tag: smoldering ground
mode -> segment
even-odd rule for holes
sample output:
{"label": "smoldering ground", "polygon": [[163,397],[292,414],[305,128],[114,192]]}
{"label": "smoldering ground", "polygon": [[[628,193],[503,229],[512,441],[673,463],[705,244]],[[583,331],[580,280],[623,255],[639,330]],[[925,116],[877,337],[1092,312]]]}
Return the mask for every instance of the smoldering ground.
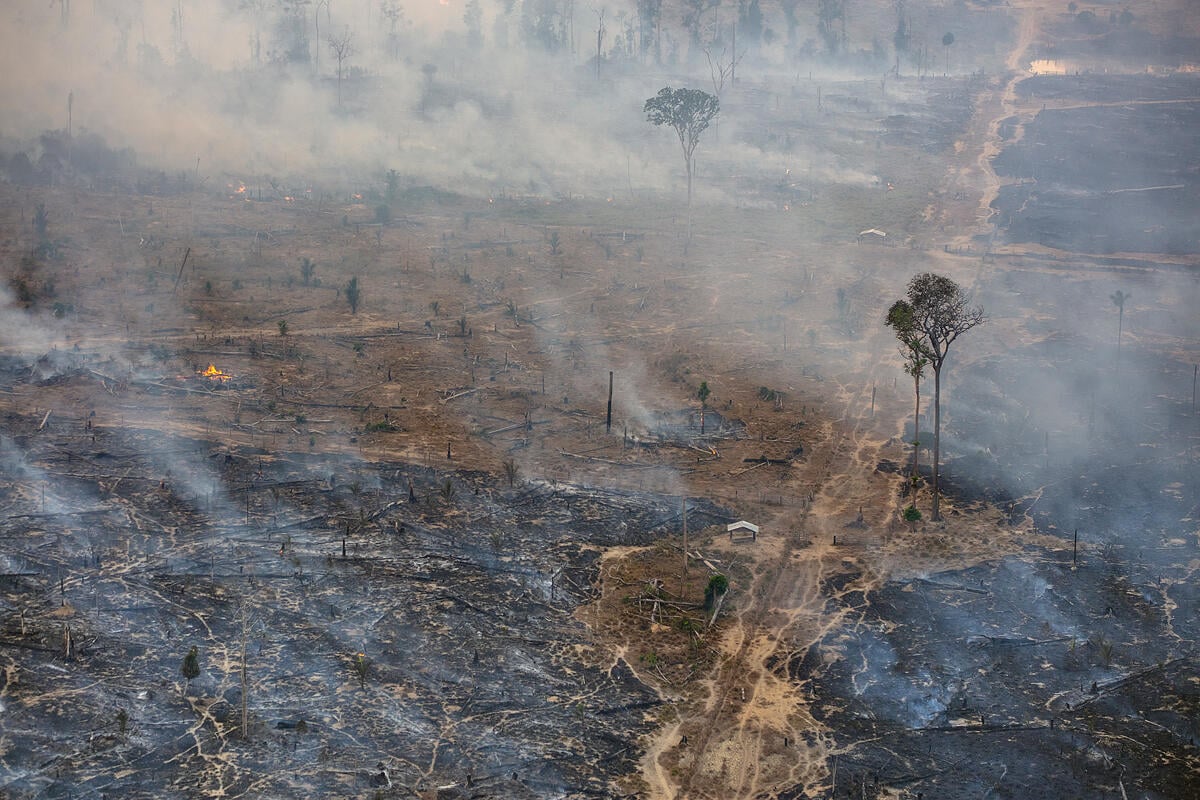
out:
{"label": "smoldering ground", "polygon": [[[899,463],[911,399],[881,315],[913,273],[949,271],[988,309],[990,321],[955,348],[944,387],[944,468],[952,506],[961,513],[986,496],[1008,513],[1016,543],[1032,520],[1047,537],[965,571],[907,570],[913,559],[957,552],[955,522],[927,526],[902,564],[889,520],[903,499],[890,494],[867,512],[857,558],[881,560],[846,599],[863,625],[831,632],[789,679],[815,688],[825,731],[868,789],[915,779],[982,794],[1013,772],[990,752],[963,773],[937,772],[978,747],[946,744],[944,759],[919,759],[921,737],[974,735],[1042,725],[1046,707],[1085,701],[1068,734],[1010,744],[1012,754],[1061,746],[1077,763],[1060,768],[1031,757],[1048,785],[1113,789],[1122,764],[1159,795],[1187,784],[1193,595],[1186,587],[1195,540],[1194,418],[1188,415],[1189,367],[1196,359],[1194,254],[1163,264],[1143,253],[1120,264],[973,241],[967,258],[945,252],[954,193],[980,191],[952,154],[976,147],[967,126],[986,131],[1000,44],[938,52],[954,79],[880,80],[882,69],[814,57],[814,78],[767,56],[751,58],[699,150],[695,241],[684,251],[683,167],[673,133],[646,125],[640,105],[664,83],[706,86],[704,61],[646,72],[613,59],[596,64],[467,47],[455,11],[396,28],[375,4],[304,6],[303,35],[283,11],[100,4],[21,9],[5,27],[6,150],[27,152],[40,178],[8,186],[6,259],[16,265],[36,245],[29,216],[44,201],[57,254],[27,273],[44,298],[5,298],[7,495],[16,542],[7,612],[35,667],[3,700],[30,709],[29,749],[14,756],[23,786],[64,793],[67,779],[124,790],[141,778],[112,770],[131,745],[156,764],[166,746],[182,766],[140,774],[160,786],[214,793],[320,786],[366,792],[381,762],[396,783],[484,783],[495,796],[610,792],[608,779],[636,770],[637,737],[660,698],[563,612],[585,600],[596,548],[661,538],[678,498],[696,480],[715,493],[740,486],[710,453],[633,455],[599,433],[608,370],[616,369],[616,418],[640,429],[695,405],[700,380],[746,424],[757,452],[783,462],[828,430],[871,439]],[[37,134],[65,129],[69,98],[75,140],[95,131],[118,153],[103,198]],[[1163,694],[1153,753],[1111,746],[1120,715],[1090,709],[1146,710],[1147,686]],[[241,638],[262,668],[249,694],[261,751],[238,742]],[[515,486],[471,472],[439,452],[457,435],[495,472],[507,460],[522,472]],[[401,173],[402,190],[432,183],[448,202],[393,202],[394,221],[378,222],[389,168]],[[106,676],[100,701],[58,738],[55,711],[90,683],[89,668]],[[207,356],[258,384],[223,394],[195,382],[194,361]],[[185,700],[177,664],[186,639],[204,641],[204,674]],[[358,42],[341,87],[315,24]],[[901,769],[872,744],[881,731],[910,743]],[[813,491],[767,475],[773,464],[749,476],[789,500]],[[862,435],[866,391],[894,416]],[[341,290],[353,274],[368,288],[362,308],[351,316]],[[323,286],[296,285],[300,256],[315,257]],[[69,758],[59,757],[77,729],[106,731]],[[1082,531],[1082,566],[1069,570],[1067,531]],[[244,634],[237,593],[250,596],[260,620]],[[867,228],[886,230],[889,248],[854,243]],[[312,199],[287,201],[271,184],[314,189]],[[980,31],[1014,32],[1012,17],[989,15]],[[98,442],[88,435],[88,396],[99,400]],[[170,173],[142,195],[137,170]],[[78,639],[72,661],[58,658],[66,627]],[[1127,292],[1118,361],[1117,289]],[[370,663],[366,689],[354,669],[359,651]],[[117,709],[127,709],[134,729],[118,730]]]}

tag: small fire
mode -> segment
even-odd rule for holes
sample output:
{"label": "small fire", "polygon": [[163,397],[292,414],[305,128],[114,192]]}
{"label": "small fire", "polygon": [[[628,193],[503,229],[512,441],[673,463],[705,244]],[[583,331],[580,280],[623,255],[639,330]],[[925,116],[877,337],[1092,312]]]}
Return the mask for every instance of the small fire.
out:
{"label": "small fire", "polygon": [[199,374],[206,379],[224,382],[232,379],[233,376],[220,370],[210,363],[206,369]]}

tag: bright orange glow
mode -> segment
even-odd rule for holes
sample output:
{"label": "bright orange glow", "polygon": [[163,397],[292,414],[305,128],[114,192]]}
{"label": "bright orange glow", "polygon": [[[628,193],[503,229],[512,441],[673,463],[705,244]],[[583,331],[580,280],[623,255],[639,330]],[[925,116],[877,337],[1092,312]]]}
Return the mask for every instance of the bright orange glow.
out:
{"label": "bright orange glow", "polygon": [[199,374],[203,377],[212,380],[216,380],[224,382],[230,380],[233,376],[218,369],[211,363],[205,370]]}

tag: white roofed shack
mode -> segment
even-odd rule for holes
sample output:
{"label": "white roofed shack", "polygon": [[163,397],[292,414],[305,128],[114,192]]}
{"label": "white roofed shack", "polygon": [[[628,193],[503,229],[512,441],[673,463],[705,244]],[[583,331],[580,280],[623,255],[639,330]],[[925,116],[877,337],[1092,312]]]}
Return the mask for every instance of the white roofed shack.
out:
{"label": "white roofed shack", "polygon": [[744,520],[741,520],[727,525],[727,531],[731,541],[739,537],[748,537],[756,541],[760,529],[759,526]]}

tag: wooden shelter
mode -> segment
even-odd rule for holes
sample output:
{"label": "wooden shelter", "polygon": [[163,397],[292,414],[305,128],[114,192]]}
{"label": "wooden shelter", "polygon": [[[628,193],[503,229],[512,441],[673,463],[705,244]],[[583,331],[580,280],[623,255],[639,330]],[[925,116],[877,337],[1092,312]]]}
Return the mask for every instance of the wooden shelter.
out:
{"label": "wooden shelter", "polygon": [[727,531],[731,542],[748,539],[756,542],[760,527],[743,519],[738,521],[727,525]]}

